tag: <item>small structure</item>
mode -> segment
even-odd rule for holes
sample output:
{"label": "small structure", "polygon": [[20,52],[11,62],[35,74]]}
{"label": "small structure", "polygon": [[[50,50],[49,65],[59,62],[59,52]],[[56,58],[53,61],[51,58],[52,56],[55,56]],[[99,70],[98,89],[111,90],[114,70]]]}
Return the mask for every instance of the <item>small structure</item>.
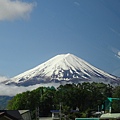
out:
{"label": "small structure", "polygon": [[23,120],[31,120],[31,118],[30,111],[28,110],[19,110],[20,115],[22,116]]}
{"label": "small structure", "polygon": [[0,110],[0,120],[24,120],[20,114],[17,110]]}
{"label": "small structure", "polygon": [[100,120],[116,120],[120,119],[120,113],[105,113],[107,114],[103,114],[100,116]]}
{"label": "small structure", "polygon": [[31,118],[29,110],[0,110],[0,120],[31,120]]}
{"label": "small structure", "polygon": [[52,116],[52,120],[60,120],[60,111],[58,110],[51,110]]}

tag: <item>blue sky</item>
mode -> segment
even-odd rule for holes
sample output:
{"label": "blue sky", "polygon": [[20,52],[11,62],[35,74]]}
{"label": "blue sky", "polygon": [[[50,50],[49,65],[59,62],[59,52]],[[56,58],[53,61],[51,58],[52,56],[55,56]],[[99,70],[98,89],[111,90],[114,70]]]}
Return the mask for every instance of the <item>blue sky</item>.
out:
{"label": "blue sky", "polygon": [[111,74],[115,75],[120,76],[120,6],[120,0],[0,0],[0,76],[13,77],[42,63],[55,56],[59,54],[70,53],[75,55],[81,58],[94,66]]}

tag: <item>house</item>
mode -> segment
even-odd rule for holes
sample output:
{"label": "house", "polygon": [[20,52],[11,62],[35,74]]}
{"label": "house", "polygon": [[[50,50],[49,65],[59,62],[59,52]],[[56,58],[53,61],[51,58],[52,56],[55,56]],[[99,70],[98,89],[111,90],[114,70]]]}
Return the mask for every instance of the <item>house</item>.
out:
{"label": "house", "polygon": [[0,110],[0,120],[24,120],[20,114],[19,111],[15,110]]}
{"label": "house", "polygon": [[18,119],[4,112],[1,112],[0,115],[0,120],[18,120]]}
{"label": "house", "polygon": [[29,110],[0,110],[0,120],[31,120],[31,118]]}
{"label": "house", "polygon": [[58,110],[51,110],[52,116],[52,120],[60,120],[60,111]]}

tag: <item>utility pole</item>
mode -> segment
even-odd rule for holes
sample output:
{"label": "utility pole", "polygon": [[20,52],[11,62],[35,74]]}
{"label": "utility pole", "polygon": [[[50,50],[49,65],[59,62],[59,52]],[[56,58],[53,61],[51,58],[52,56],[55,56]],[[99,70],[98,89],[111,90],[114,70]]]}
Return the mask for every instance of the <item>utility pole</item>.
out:
{"label": "utility pole", "polygon": [[99,111],[99,104],[98,106],[98,113]]}
{"label": "utility pole", "polygon": [[36,120],[39,120],[39,107],[36,107]]}
{"label": "utility pole", "polygon": [[61,111],[61,106],[62,106],[60,101],[60,120],[61,120],[61,114],[62,116]]}

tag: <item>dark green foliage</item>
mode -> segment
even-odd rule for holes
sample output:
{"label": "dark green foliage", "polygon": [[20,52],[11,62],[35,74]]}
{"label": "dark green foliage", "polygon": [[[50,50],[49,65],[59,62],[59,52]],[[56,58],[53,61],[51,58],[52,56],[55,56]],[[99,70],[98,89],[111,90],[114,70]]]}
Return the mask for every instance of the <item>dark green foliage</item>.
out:
{"label": "dark green foliage", "polygon": [[112,106],[112,111],[115,112],[120,112],[120,90],[120,86],[118,86],[114,88],[113,93],[113,98],[119,98],[118,100],[113,100],[112,104],[111,102]]}
{"label": "dark green foliage", "polygon": [[[54,109],[59,110],[61,104],[61,109],[65,116],[71,116],[69,117],[76,116],[91,116],[91,112],[89,111],[98,111],[98,106],[100,111],[102,110],[102,106],[107,98],[108,97],[112,97],[113,94],[116,97],[120,97],[120,95],[118,91],[120,88],[120,87],[116,88],[113,88],[112,86],[101,83],[96,83],[92,82],[94,83],[71,84],[61,85],[56,89],[53,87],[40,87],[30,92],[30,91],[25,92],[21,94],[17,94],[12,100],[10,100],[7,108],[10,109],[14,110],[17,109],[29,109],[32,113],[33,118],[35,118],[36,108],[39,108],[39,116],[49,116],[51,115],[50,110]],[[72,113],[71,110],[76,110],[76,108],[79,108],[79,112],[77,113]],[[115,104],[114,107],[115,109]]]}

